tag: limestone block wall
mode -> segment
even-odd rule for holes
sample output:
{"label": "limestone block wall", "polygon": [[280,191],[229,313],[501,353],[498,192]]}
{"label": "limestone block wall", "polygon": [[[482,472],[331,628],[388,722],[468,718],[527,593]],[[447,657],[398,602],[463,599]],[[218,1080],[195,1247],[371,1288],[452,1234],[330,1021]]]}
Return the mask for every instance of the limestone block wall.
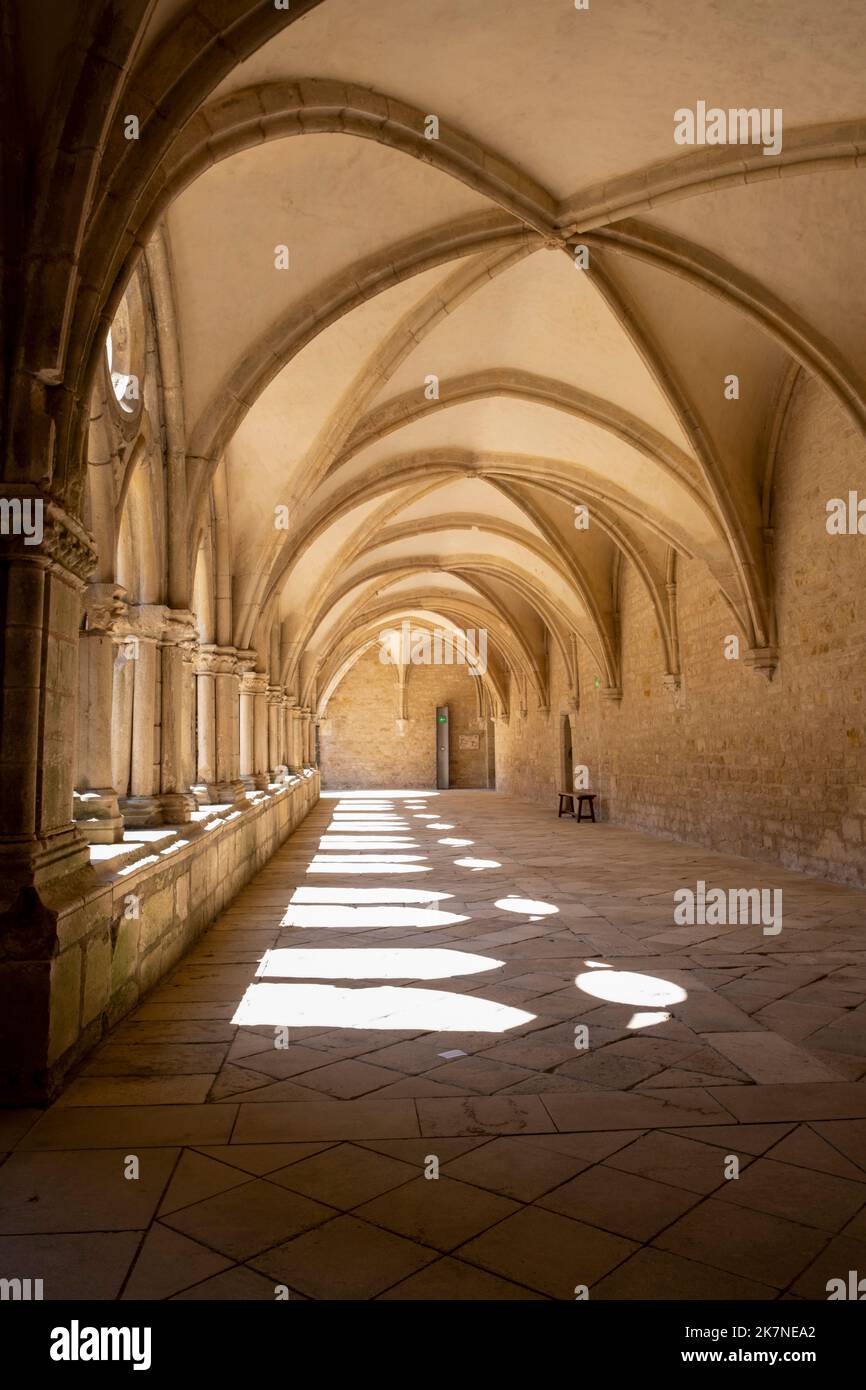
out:
{"label": "limestone block wall", "polygon": [[[346,677],[328,703],[326,724],[320,731],[320,767],[324,788],[395,787],[436,787],[435,719],[437,706],[448,705],[451,743],[450,778],[451,787],[487,787],[486,733],[477,723],[478,712],[474,681],[463,665],[418,665],[409,667],[406,702],[408,720],[404,733],[397,732],[398,707],[394,667],[380,662],[377,647],[367,652]],[[460,735],[478,735],[478,749],[459,749]]]}
{"label": "limestone block wall", "polygon": [[189,825],[168,853],[153,855],[119,873],[94,875],[83,890],[62,907],[58,927],[59,951],[51,963],[51,1011],[46,1072],[42,1077],[21,1078],[0,1074],[0,1100],[8,1089],[11,1099],[20,1100],[27,1090],[34,1100],[52,1095],[66,1073],[176,962],[247,881],[258,872],[319,799],[319,772],[309,769],[289,785],[258,794],[255,803],[229,808],[205,827]]}
{"label": "limestone block wall", "polygon": [[[594,681],[599,673],[583,648],[580,669],[581,702],[574,723],[574,760],[589,765],[592,785],[601,795],[603,816],[619,823],[783,865],[836,880],[866,885],[866,703],[866,536],[828,536],[826,501],[846,495],[866,477],[862,445],[840,410],[819,383],[802,374],[795,391],[777,464],[774,508],[776,592],[780,661],[772,682],[724,655],[725,637],[737,631],[730,612],[700,562],[679,563],[677,593],[685,703],[677,710],[663,684],[664,660],[649,597],[631,567],[624,574],[621,608],[623,697],[619,704],[600,700]],[[561,713],[566,709],[561,667],[554,656],[550,716],[534,711],[497,729],[497,786],[511,794],[555,805]]]}

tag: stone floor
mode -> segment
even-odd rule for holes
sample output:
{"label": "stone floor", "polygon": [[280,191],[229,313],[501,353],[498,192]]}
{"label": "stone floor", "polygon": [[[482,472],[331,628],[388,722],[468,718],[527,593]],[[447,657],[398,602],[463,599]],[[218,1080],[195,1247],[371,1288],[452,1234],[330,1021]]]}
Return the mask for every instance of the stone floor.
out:
{"label": "stone floor", "polygon": [[[45,1298],[204,1299],[315,1299],[572,1299],[583,1285],[592,1299],[825,1299],[827,1279],[866,1272],[866,905],[862,892],[612,826],[556,819],[555,811],[484,792],[329,795],[194,949],[93,1054],[50,1110],[0,1112],[0,1277],[43,1278]],[[715,887],[783,889],[783,927],[776,936],[750,925],[674,925],[674,891],[701,880]]]}

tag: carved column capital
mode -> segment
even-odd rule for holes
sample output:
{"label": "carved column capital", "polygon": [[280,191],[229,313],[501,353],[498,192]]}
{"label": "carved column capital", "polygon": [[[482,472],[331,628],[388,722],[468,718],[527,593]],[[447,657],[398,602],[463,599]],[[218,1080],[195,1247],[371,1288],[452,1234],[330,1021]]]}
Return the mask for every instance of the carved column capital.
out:
{"label": "carved column capital", "polygon": [[172,610],[164,607],[163,614],[163,622],[161,638],[163,645],[169,646],[176,645],[181,647],[198,642],[198,637],[195,618],[194,614],[188,610]]}
{"label": "carved column capital", "polygon": [[82,592],[83,630],[96,636],[115,636],[128,618],[128,607],[126,591],[121,585],[113,583],[93,583],[86,586]]}
{"label": "carved column capital", "polygon": [[244,670],[241,682],[241,689],[242,693],[255,695],[260,694],[266,694],[269,688],[267,684],[267,677],[264,673],[253,670]]}
{"label": "carved column capital", "polygon": [[238,675],[237,653],[234,648],[222,648],[209,644],[199,645],[197,668],[199,674],[226,675]]}
{"label": "carved column capital", "polygon": [[0,553],[5,557],[33,563],[58,571],[82,585],[90,577],[97,565],[97,553],[94,539],[78,519],[67,512],[52,499],[40,496],[32,486],[5,482],[0,484]]}

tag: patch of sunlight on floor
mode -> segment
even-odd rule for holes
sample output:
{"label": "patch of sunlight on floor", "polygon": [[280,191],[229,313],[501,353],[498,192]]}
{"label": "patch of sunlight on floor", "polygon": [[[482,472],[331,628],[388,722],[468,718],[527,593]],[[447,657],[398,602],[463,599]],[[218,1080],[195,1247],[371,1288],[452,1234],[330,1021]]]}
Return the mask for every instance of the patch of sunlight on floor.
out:
{"label": "patch of sunlight on floor", "polygon": [[526,914],[530,913],[542,916],[558,913],[559,909],[555,905],[541,901],[518,897],[513,894],[495,901],[495,906],[501,909],[517,913]]}
{"label": "patch of sunlight on floor", "polygon": [[390,789],[384,790],[359,789],[355,790],[344,790],[324,791],[321,795],[322,800],[344,799],[359,800],[389,801],[399,798],[405,800],[425,800],[438,795],[438,791],[414,789]]}
{"label": "patch of sunlight on floor", "polygon": [[324,864],[335,863],[367,865],[390,865],[399,866],[403,864],[410,864],[427,858],[423,853],[406,853],[402,851],[394,851],[390,853],[366,853],[360,850],[357,854],[349,852],[336,853],[332,856],[325,854],[316,853],[311,862]]}
{"label": "patch of sunlight on floor", "polygon": [[347,803],[336,803],[333,814],[351,815],[361,817],[368,815],[372,816],[399,815],[403,807],[396,807],[387,803]]}
{"label": "patch of sunlight on floor", "polygon": [[428,828],[439,830],[447,830],[455,828],[453,823],[437,822],[431,822]]}
{"label": "patch of sunlight on floor", "polygon": [[401,805],[396,806],[388,803],[358,803],[347,802],[343,803],[336,803],[331,809],[331,815],[351,816],[361,818],[368,817],[397,817],[405,815],[405,808]]}
{"label": "patch of sunlight on floor", "polygon": [[301,886],[295,888],[289,903],[343,903],[356,904],[379,903],[419,903],[440,902],[453,897],[453,893],[412,888],[394,888],[390,887],[370,888],[337,888]]}
{"label": "patch of sunlight on floor", "polygon": [[408,824],[406,817],[384,814],[386,813],[335,812],[331,818],[330,825],[341,825],[349,823],[374,826],[399,824],[404,825]]}
{"label": "patch of sunlight on floor", "polygon": [[332,820],[328,827],[322,830],[322,835],[411,835],[411,825],[404,820],[387,821],[380,826],[368,824],[361,820]]}
{"label": "patch of sunlight on floor", "polygon": [[417,841],[407,837],[378,837],[361,834],[353,836],[345,835],[332,835],[327,833],[319,839],[319,847],[323,850],[333,849],[372,848],[418,848]]}
{"label": "patch of sunlight on floor", "polygon": [[495,861],[468,857],[461,859],[457,859],[453,862],[460,867],[465,867],[477,871],[492,868],[501,867],[500,861]]}
{"label": "patch of sunlight on floor", "polygon": [[280,984],[264,982],[249,986],[231,1022],[237,1026],[311,1026],[403,1031],[441,1031],[502,1033],[533,1021],[536,1016],[516,1008],[471,996],[423,988],[384,986],[365,988],[346,988],[314,984]]}
{"label": "patch of sunlight on floor", "polygon": [[632,1015],[626,1026],[628,1030],[636,1030],[656,1026],[671,1019],[671,1015],[666,1012],[639,1012]]}
{"label": "patch of sunlight on floor", "polygon": [[446,837],[438,839],[437,843],[444,845],[455,847],[466,847],[475,844],[473,840],[466,839],[450,838]]}
{"label": "patch of sunlight on floor", "polygon": [[633,972],[609,969],[587,972],[576,977],[575,983],[582,992],[605,1001],[640,1006],[663,1006],[684,1001],[688,996],[685,989],[665,979]]}
{"label": "patch of sunlight on floor", "polygon": [[347,860],[323,862],[314,861],[304,870],[308,874],[385,874],[431,872],[431,865],[398,864],[386,861],[380,863],[362,862],[352,862]]}
{"label": "patch of sunlight on floor", "polygon": [[340,979],[377,979],[434,980],[481,973],[501,968],[505,962],[476,954],[442,948],[291,948],[272,948],[266,952],[256,973],[260,978]]}
{"label": "patch of sunlight on floor", "polygon": [[394,927],[426,929],[464,923],[470,920],[468,916],[440,910],[407,906],[390,906],[382,905],[361,906],[318,904],[289,905],[280,926],[313,929],[368,929]]}

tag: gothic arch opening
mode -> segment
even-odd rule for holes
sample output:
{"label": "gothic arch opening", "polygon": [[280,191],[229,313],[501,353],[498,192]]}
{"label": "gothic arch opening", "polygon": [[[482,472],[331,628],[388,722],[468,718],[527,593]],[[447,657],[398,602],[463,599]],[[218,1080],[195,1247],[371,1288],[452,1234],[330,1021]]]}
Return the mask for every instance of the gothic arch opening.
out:
{"label": "gothic arch opening", "polygon": [[[674,1297],[824,1299],[840,1232],[853,1249],[862,1232],[866,840],[862,719],[866,428],[866,116],[862,78],[866,11],[851,0],[617,0],[617,4],[486,0],[78,0],[74,6],[9,0],[0,28],[0,136],[10,192],[2,221],[0,855],[0,1105],[0,1264],[0,1296],[19,1279],[3,1251],[50,1258],[59,1282],[109,1298],[216,1296],[388,1297],[571,1298],[598,1256],[590,1301],[662,1291]],[[148,1173],[118,1190],[100,1154],[135,1154],[147,1140]],[[578,823],[555,812],[560,792],[592,792],[599,815]],[[416,1168],[442,1140],[443,1184]],[[97,1231],[80,1230],[98,1188],[105,1208]],[[438,711],[449,735],[437,762]]]}

